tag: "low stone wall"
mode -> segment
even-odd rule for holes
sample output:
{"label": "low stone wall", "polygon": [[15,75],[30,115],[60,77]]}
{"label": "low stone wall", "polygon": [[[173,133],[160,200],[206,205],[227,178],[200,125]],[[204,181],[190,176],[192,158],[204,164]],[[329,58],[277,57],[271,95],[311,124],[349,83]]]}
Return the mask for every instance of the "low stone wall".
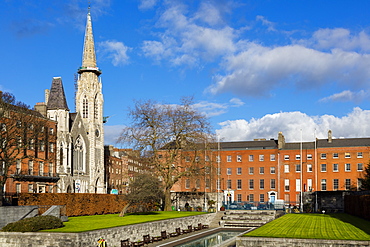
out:
{"label": "low stone wall", "polygon": [[9,223],[11,223],[19,220],[23,217],[26,216],[26,218],[31,217],[37,216],[38,214],[38,206],[3,206],[1,207],[0,208],[0,229]]}
{"label": "low stone wall", "polygon": [[318,247],[316,246],[325,247],[359,247],[370,246],[370,241],[365,241],[343,240],[335,240],[313,239],[301,239],[279,238],[273,238],[251,237],[238,237],[236,241],[236,247],[258,247],[262,246],[264,247],[275,246],[294,247],[292,246],[307,247]]}
{"label": "low stone wall", "polygon": [[15,232],[0,232],[0,246],[15,247],[33,246],[42,247],[47,247],[51,246],[56,247],[63,247],[67,246],[72,247],[97,246],[97,240],[101,237],[106,239],[109,247],[120,247],[120,240],[130,238],[131,241],[143,240],[143,235],[149,234],[152,236],[160,236],[160,232],[164,230],[168,232],[174,232],[177,227],[184,229],[189,225],[197,226],[200,223],[209,225],[216,213],[210,213],[201,215],[158,221],[140,224],[104,229],[80,233],[67,233],[29,232],[23,233]]}

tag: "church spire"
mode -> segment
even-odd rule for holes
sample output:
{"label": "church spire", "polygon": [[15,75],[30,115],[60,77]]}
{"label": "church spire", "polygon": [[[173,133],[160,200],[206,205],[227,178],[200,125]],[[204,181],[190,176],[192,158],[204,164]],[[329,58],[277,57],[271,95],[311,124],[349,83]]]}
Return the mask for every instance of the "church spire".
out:
{"label": "church spire", "polygon": [[97,66],[96,59],[93,34],[92,28],[92,24],[90,12],[90,5],[88,10],[86,28],[85,33],[84,46],[83,51],[82,66],[79,68],[78,73],[81,74],[86,71],[93,72],[99,76],[101,72]]}

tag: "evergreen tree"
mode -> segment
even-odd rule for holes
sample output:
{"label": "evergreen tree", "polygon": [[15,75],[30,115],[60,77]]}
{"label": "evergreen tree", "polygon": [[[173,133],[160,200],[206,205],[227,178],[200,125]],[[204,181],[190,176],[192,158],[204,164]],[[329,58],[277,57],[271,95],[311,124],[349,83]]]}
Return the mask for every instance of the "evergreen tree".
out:
{"label": "evergreen tree", "polygon": [[361,190],[370,190],[370,163],[366,165],[363,177],[361,180]]}

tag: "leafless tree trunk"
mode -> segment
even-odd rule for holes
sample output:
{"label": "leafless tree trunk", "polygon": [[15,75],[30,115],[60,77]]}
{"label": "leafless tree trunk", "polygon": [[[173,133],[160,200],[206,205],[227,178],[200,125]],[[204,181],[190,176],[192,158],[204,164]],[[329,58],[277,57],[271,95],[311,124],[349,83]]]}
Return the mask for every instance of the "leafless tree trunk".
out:
{"label": "leafless tree trunk", "polygon": [[[28,108],[30,107],[24,104],[25,103],[15,101],[14,96],[8,93],[3,93],[0,97],[0,198],[3,199],[4,195],[4,186],[7,180],[10,176],[10,172],[14,175],[21,171],[16,171],[16,164],[17,160],[22,160],[26,158],[38,158],[38,154],[41,149],[46,149],[42,158],[45,159],[45,152],[47,155],[47,147],[50,140],[48,133],[49,130],[48,125],[49,121],[39,113]],[[49,156],[50,160],[55,158],[53,156]],[[0,205],[2,205],[2,200],[0,200]]]}
{"label": "leafless tree trunk", "polygon": [[[152,172],[156,174],[161,180],[163,184],[164,198],[164,210],[171,210],[171,199],[170,192],[173,185],[177,183],[180,178],[197,176],[204,171],[205,163],[199,162],[196,158],[200,150],[204,150],[211,141],[212,136],[208,119],[194,108],[192,104],[192,100],[188,98],[183,98],[180,105],[170,105],[160,104],[154,101],[136,102],[135,107],[129,111],[129,116],[132,120],[132,125],[125,128],[122,133],[120,141],[127,143],[140,150],[143,157],[149,165]],[[190,158],[185,163],[185,156]]]}

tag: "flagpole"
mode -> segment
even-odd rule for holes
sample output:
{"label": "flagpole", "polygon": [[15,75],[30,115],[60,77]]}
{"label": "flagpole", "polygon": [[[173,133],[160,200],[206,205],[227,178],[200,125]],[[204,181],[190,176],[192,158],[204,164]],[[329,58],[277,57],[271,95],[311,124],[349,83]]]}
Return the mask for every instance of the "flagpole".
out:
{"label": "flagpole", "polygon": [[301,146],[303,146],[302,129],[301,130],[301,135],[300,152],[300,169],[301,167],[300,172],[300,199],[301,203],[300,207],[300,211],[303,212],[303,185],[302,187],[303,183],[303,162],[302,151],[303,147]]}

